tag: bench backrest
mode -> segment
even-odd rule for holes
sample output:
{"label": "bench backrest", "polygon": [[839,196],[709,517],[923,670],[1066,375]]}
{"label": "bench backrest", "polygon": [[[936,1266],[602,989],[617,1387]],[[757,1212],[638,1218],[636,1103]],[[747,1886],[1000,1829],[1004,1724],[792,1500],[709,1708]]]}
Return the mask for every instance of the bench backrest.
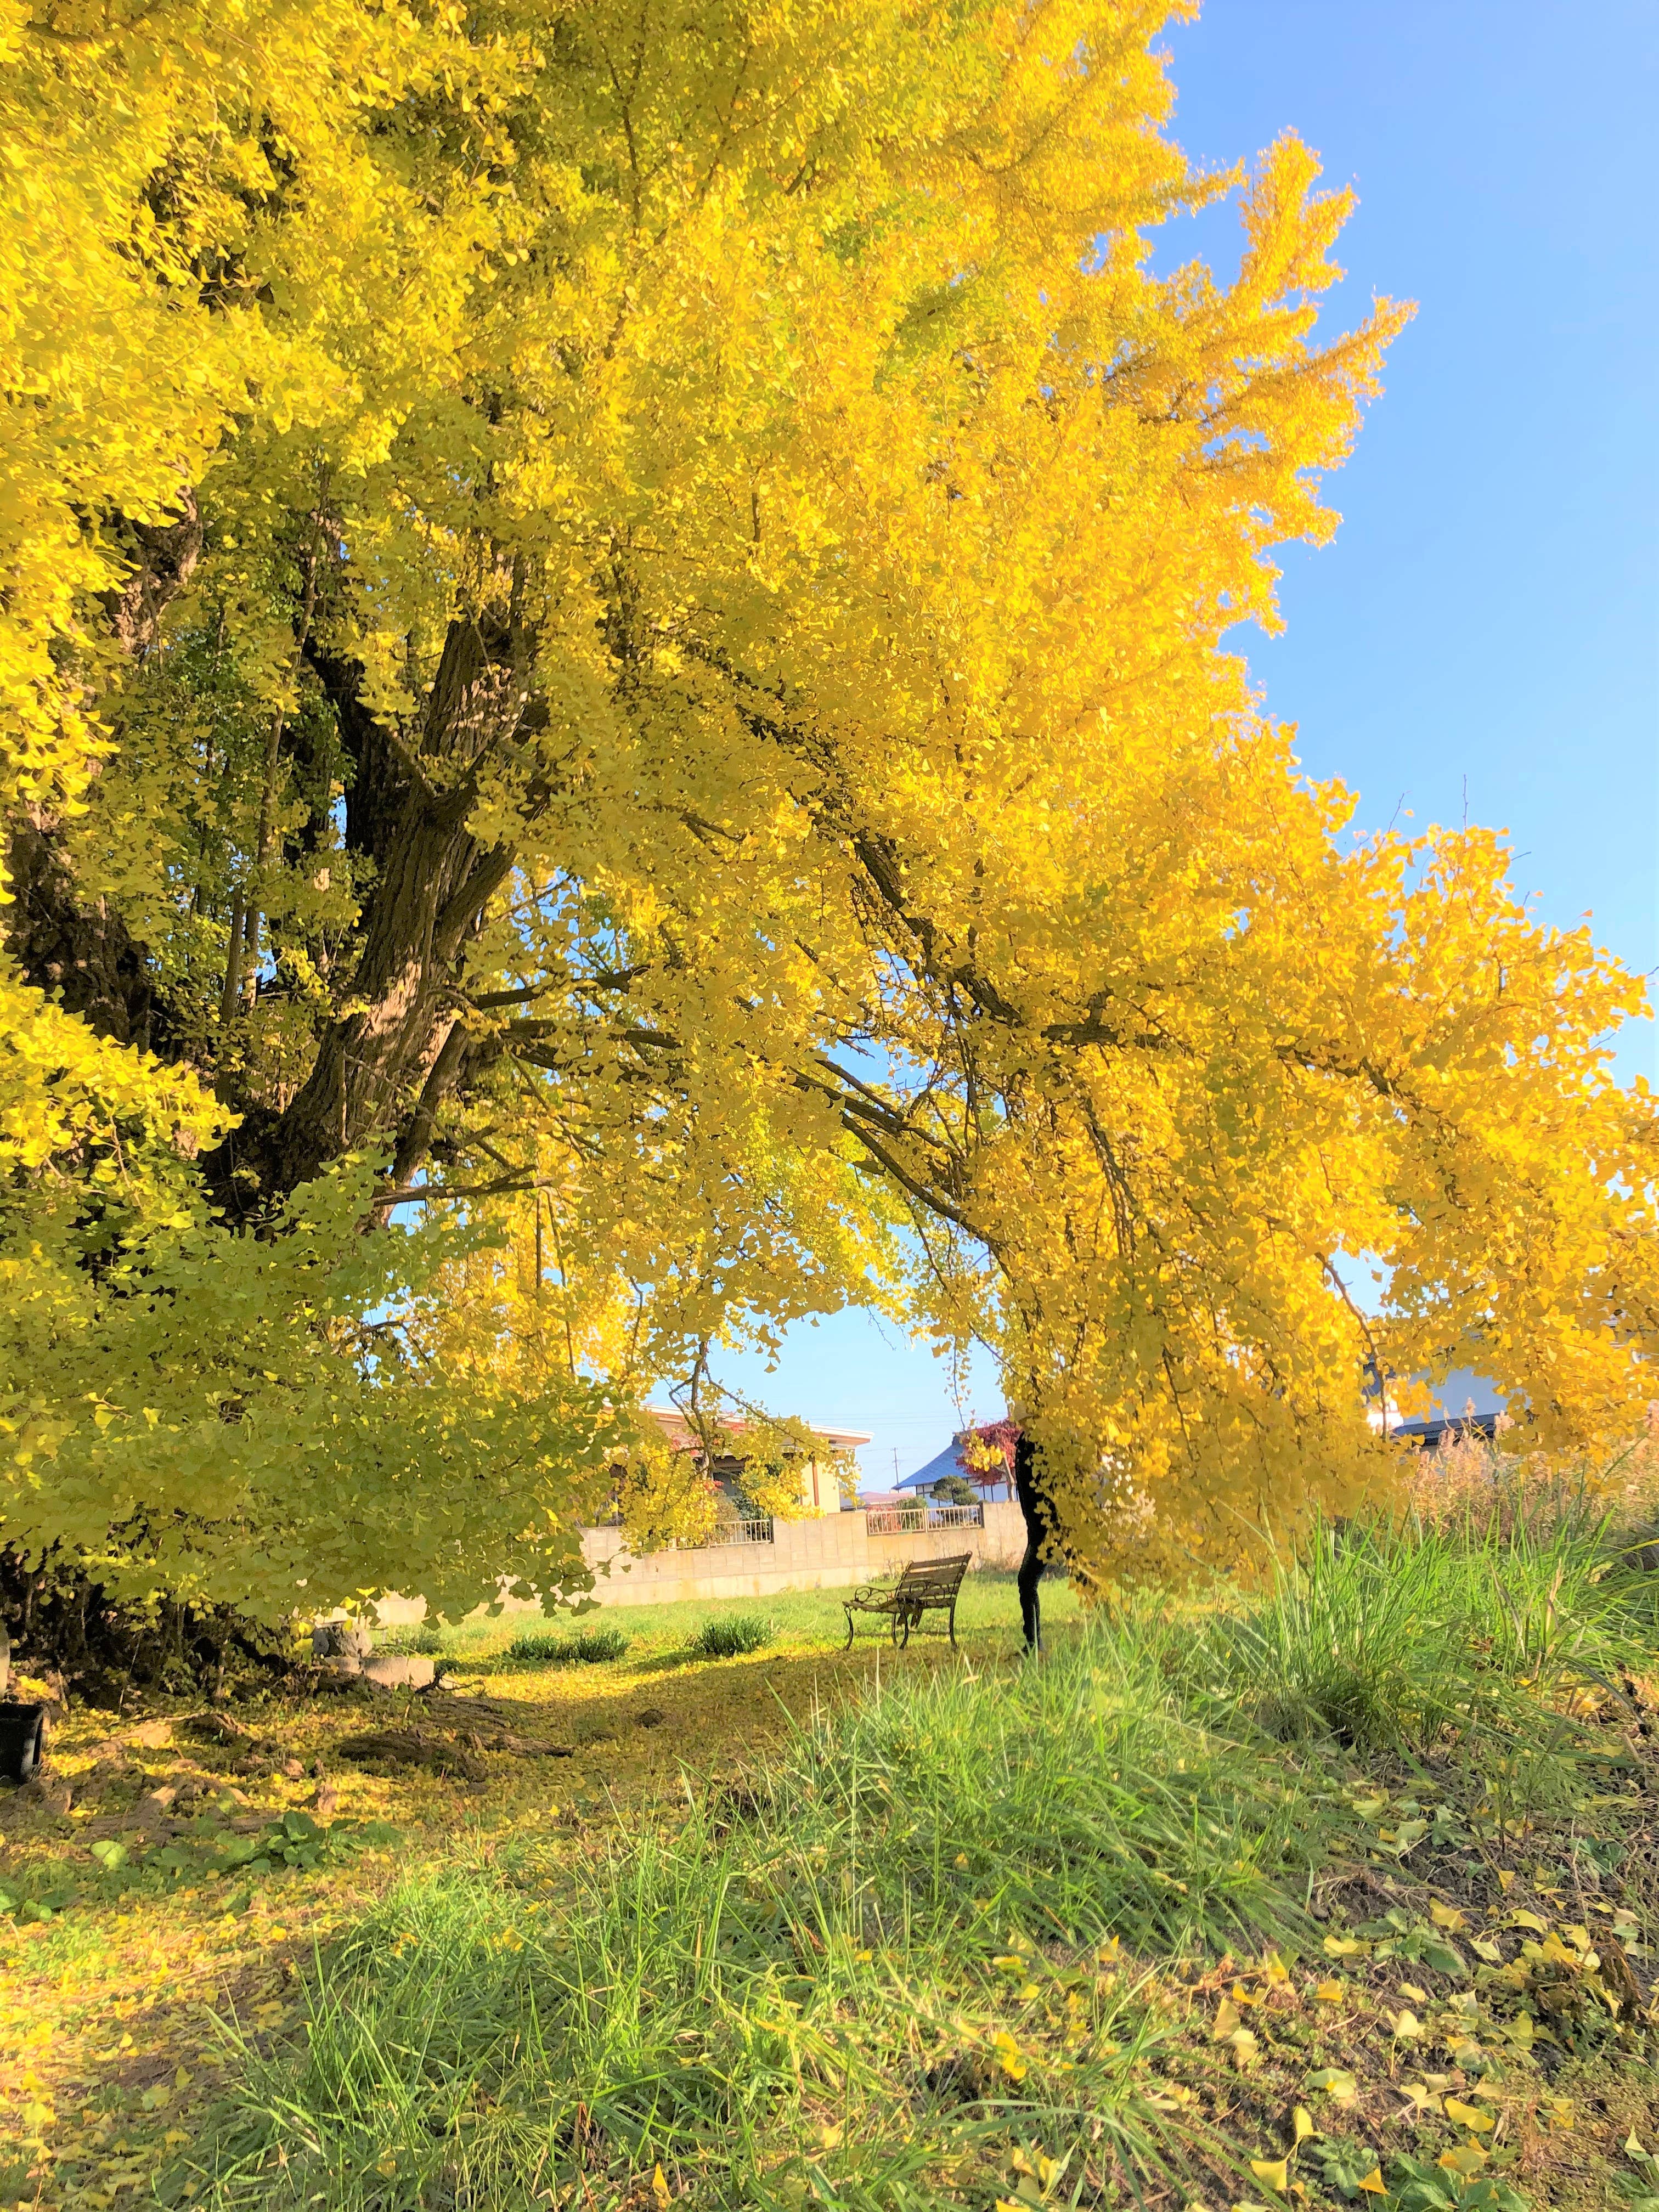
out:
{"label": "bench backrest", "polygon": [[902,1595],[947,1599],[956,1594],[973,1556],[970,1553],[947,1558],[908,1563],[903,1569],[896,1589]]}

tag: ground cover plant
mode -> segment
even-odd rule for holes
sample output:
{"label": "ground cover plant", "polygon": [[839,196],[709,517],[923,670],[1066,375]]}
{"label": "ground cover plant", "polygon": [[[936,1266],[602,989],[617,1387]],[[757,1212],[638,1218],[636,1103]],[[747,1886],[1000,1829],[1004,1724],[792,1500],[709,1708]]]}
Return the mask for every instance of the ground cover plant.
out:
{"label": "ground cover plant", "polygon": [[611,1624],[601,1627],[580,1629],[567,1635],[542,1632],[523,1632],[514,1637],[507,1647],[507,1656],[513,1660],[557,1665],[581,1665],[601,1664],[621,1658],[629,1648],[629,1636]]}
{"label": "ground cover plant", "polygon": [[[103,1949],[190,1936],[235,1998],[222,2042],[174,1998],[160,2009],[188,2033],[158,2050],[136,2095],[110,2099],[125,2060],[106,2011],[86,2042],[106,2064],[19,2169],[40,2204],[92,2203],[125,2168],[173,2203],[501,2208],[528,2204],[951,2207],[1274,2203],[1294,2184],[1311,2203],[1611,2207],[1646,2137],[1659,1784],[1649,1698],[1656,1631],[1650,1581],[1583,1520],[1512,1533],[1346,1534],[1252,1597],[1126,1601],[1083,1622],[1060,1590],[1046,1662],[1019,1662],[1006,1579],[970,1577],[963,1647],[840,1652],[834,1592],[778,1600],[779,1642],[748,1658],[690,1662],[684,1608],[644,1608],[626,1660],[580,1669],[504,1663],[511,1626],[480,1624],[454,1733],[473,1733],[490,1781],[470,1793],[433,1770],[352,1768],[336,1755],[353,1699],[311,1701],[306,1723],[353,1821],[395,1818],[402,1841],[331,1864],[220,1877],[140,1846],[117,1890],[82,1845],[74,1875],[84,1900],[10,1935],[37,1993],[93,1975]],[[68,1850],[23,1853],[19,1888],[63,1878]]]}
{"label": "ground cover plant", "polygon": [[1640,1724],[1620,1687],[1652,1652],[1651,1602],[1582,1522],[1522,1534],[1347,1534],[1255,1601],[1183,1610],[1144,1600],[1097,1618],[1035,1668],[893,1670],[853,1704],[810,1714],[788,1741],[672,1830],[563,1869],[538,1842],[396,1888],[317,1977],[303,2053],[252,2063],[250,2091],[204,2177],[224,2203],[279,2202],[512,2203],[538,2179],[552,2203],[598,2185],[605,2202],[920,2206],[1115,2203],[1179,2189],[1230,2203],[1299,2186],[1315,2202],[1384,2196],[1405,2207],[1529,2203],[1527,2172],[1574,2142],[1574,2075],[1636,2054],[1649,2024],[1642,1961],[1655,1899],[1645,1798],[1618,1784],[1642,1769]]}
{"label": "ground cover plant", "polygon": [[774,1640],[776,1632],[773,1621],[763,1613],[751,1612],[721,1614],[705,1622],[694,1638],[690,1647],[700,1657],[727,1658],[759,1651]]}

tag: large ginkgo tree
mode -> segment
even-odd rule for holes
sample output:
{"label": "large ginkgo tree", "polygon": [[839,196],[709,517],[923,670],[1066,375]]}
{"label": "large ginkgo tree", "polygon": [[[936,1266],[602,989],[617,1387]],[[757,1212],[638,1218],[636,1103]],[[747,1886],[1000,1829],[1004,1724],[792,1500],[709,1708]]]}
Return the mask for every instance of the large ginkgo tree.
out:
{"label": "large ginkgo tree", "polygon": [[[1171,140],[1158,0],[719,0],[676,13],[644,0],[8,0],[0,15],[0,335],[9,434],[0,520],[0,691],[10,878],[3,996],[0,1539],[133,1592],[161,1586],[265,1613],[394,1583],[459,1606],[514,1573],[550,1589],[577,1574],[573,1525],[606,1496],[653,1389],[706,1407],[721,1343],[859,1299],[996,1352],[1084,1575],[1230,1561],[1387,1481],[1364,1377],[1480,1362],[1542,1443],[1591,1443],[1627,1421],[1656,1340],[1651,1100],[1610,1079],[1607,1042],[1641,990],[1590,939],[1529,921],[1485,830],[1354,838],[1349,793],[1308,781],[1224,636],[1275,623],[1273,547],[1330,532],[1320,480],[1344,458],[1403,310],[1385,301],[1348,335],[1315,335],[1346,202],[1291,136],[1236,176],[1195,174]],[[1153,266],[1159,227],[1231,194],[1244,227],[1237,277]]]}

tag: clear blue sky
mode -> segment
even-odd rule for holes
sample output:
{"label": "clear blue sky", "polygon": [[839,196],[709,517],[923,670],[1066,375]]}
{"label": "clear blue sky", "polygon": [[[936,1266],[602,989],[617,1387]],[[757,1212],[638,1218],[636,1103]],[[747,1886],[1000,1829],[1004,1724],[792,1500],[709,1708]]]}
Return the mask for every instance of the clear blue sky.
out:
{"label": "clear blue sky", "polygon": [[[1659,700],[1654,611],[1659,574],[1654,143],[1659,12],[1646,0],[1210,0],[1199,22],[1166,33],[1179,94],[1173,133],[1194,161],[1224,166],[1292,126],[1322,155],[1328,185],[1353,184],[1360,198],[1340,256],[1349,273],[1328,311],[1344,327],[1376,291],[1418,301],[1351,462],[1327,488],[1345,520],[1330,548],[1285,555],[1282,637],[1240,636],[1271,712],[1298,723],[1304,766],[1356,787],[1364,825],[1408,811],[1419,825],[1468,817],[1511,832],[1516,884],[1553,923],[1591,916],[1596,938],[1644,973],[1659,963]],[[778,1409],[875,1432],[862,1457],[867,1486],[882,1486],[933,1456],[957,1419],[943,1370],[929,1353],[858,1316],[793,1331],[775,1375],[747,1358],[730,1363],[732,1379]],[[1236,218],[1217,210],[1161,236],[1160,266],[1202,252],[1224,275],[1237,264]],[[1655,1074],[1651,1024],[1620,1052],[1622,1074]],[[971,1409],[984,1419],[1001,1409],[988,1364],[975,1376]]]}

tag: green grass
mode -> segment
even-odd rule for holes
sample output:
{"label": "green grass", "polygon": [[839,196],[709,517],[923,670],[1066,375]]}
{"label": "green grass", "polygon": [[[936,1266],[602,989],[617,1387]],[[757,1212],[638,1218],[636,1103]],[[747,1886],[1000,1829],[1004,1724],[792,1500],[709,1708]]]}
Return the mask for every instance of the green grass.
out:
{"label": "green grass", "polygon": [[1249,1719],[1266,1734],[1286,1741],[1333,1741],[1358,1756],[1452,1765],[1477,1826],[1499,1836],[1537,1817],[1564,1813],[1605,1764],[1569,1713],[1575,1698],[1600,1698],[1617,1711],[1627,1678],[1652,1666],[1655,1641],[1653,1578],[1624,1573],[1593,1522],[1567,1519],[1517,1525],[1502,1540],[1492,1528],[1401,1537],[1352,1531],[1339,1548],[1328,1537],[1255,1606],[1216,1608],[1182,1626],[1168,1661],[1190,1698]]}
{"label": "green grass", "polygon": [[607,1626],[599,1628],[580,1630],[566,1637],[550,1633],[521,1632],[507,1645],[506,1656],[511,1660],[543,1664],[606,1664],[622,1659],[629,1648],[629,1638],[616,1626]]}
{"label": "green grass", "polygon": [[[1505,2052],[1526,1982],[1501,1978],[1483,1995],[1430,1899],[1507,1915],[1519,1897],[1622,1898],[1652,1925],[1642,1857],[1625,1846],[1643,1804],[1618,1721],[1626,1669],[1653,1665],[1653,1579],[1620,1573],[1593,1528],[1569,1522],[1497,1536],[1348,1534],[1252,1600],[1224,1592],[1206,1606],[1135,1598],[1054,1634],[1046,1659],[886,1662],[865,1695],[809,1716],[775,1757],[689,1799],[684,1819],[579,1852],[526,1841],[403,1881],[314,1970],[302,2039],[276,2053],[236,2040],[237,2099],[173,2177],[218,2211],[313,2204],[331,2212],[499,2211],[541,2201],[648,2209],[664,2187],[693,2210],[919,2212],[1013,2202],[1125,2206],[1178,2179],[1173,2202],[1261,2200],[1248,2160],[1277,2155],[1274,2130],[1331,2058],[1376,2075],[1374,2117],[1321,2106],[1321,2149],[1298,2169],[1316,2204],[1370,2167],[1379,2126],[1401,2127],[1392,2013],[1401,1960],[1429,2028]],[[1249,2036],[1254,2094],[1183,1993],[1218,1955],[1272,1959]],[[1402,2203],[1457,2134],[1438,2112],[1387,2158]],[[1335,1955],[1374,1980],[1340,2043],[1311,1993]],[[1558,2058],[1612,2048],[1605,2007],[1539,2015]],[[1488,2054],[1475,2067],[1466,2094],[1501,2095],[1505,2060]]]}
{"label": "green grass", "polygon": [[705,1621],[689,1647],[698,1657],[720,1659],[748,1656],[769,1646],[776,1638],[775,1624],[765,1615],[751,1612],[724,1614]]}
{"label": "green grass", "polygon": [[[1218,1929],[1248,1930],[1257,1893],[1273,1927],[1281,1902],[1249,1876],[1226,1875],[1189,1910],[1146,1870],[1141,1849],[1172,1845],[1190,1808],[1226,1824],[1228,1850],[1295,1850],[1295,1825],[1261,1803],[1243,1813],[1224,1800],[1249,1776],[1177,1723],[1138,1734],[1138,1691],[1091,1642],[1000,1687],[952,1671],[892,1679],[868,1702],[802,1729],[777,1762],[697,1806],[678,1832],[619,1847],[558,1887],[557,1915],[539,1904],[540,1855],[528,1848],[491,1873],[470,1868],[396,1890],[318,1976],[301,2074],[247,2052],[244,2116],[216,2147],[214,2179],[222,2204],[519,2204],[537,2177],[584,2168],[614,2183],[661,2162],[702,2205],[793,2208],[809,2202],[816,2170],[846,2206],[918,2208],[939,2203],[927,2172],[941,2155],[977,2162],[1012,2125],[1051,2136],[1099,2122],[1100,2157],[1156,2164],[1164,2124],[1133,2077],[1163,2033],[1127,1983],[1107,1930],[1124,1917],[1148,1929],[1185,1928],[1212,1912]],[[1107,1804],[1119,1810],[1184,1746],[1195,1766],[1141,1838],[1095,1826]],[[1072,1933],[1108,1950],[1052,1971],[1038,1939],[1053,1935],[1058,1904]],[[1037,2051],[1070,2039],[1070,2071],[1042,2067]],[[1118,1763],[1116,1783],[1099,1784],[1091,1753],[1103,1747]]]}
{"label": "green grass", "polygon": [[[623,1626],[631,1640],[627,1665],[647,1669],[672,1655],[683,1654],[707,1624],[733,1610],[731,1598],[640,1605],[604,1605],[580,1618],[579,1626],[613,1623]],[[958,1602],[956,1626],[958,1640],[975,1650],[1014,1656],[1020,1644],[1018,1606],[1012,1575],[1000,1569],[980,1569],[966,1577]],[[778,1648],[792,1651],[839,1645],[845,1638],[844,1590],[826,1589],[767,1593],[764,1612],[775,1626]],[[441,1630],[442,1649],[460,1671],[486,1670],[500,1662],[518,1634],[552,1631],[539,1615],[480,1613]],[[1042,1586],[1044,1622],[1060,1631],[1078,1625],[1082,1610],[1076,1595],[1064,1580],[1052,1572]],[[912,1648],[931,1649],[944,1640],[934,1621],[912,1639]]]}

